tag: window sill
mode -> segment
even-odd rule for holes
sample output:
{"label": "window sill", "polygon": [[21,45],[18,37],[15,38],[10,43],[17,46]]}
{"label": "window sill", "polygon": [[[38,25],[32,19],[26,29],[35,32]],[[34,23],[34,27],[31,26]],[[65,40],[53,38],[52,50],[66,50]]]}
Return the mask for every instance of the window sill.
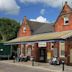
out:
{"label": "window sill", "polygon": [[65,25],[62,26],[69,26],[69,24]]}

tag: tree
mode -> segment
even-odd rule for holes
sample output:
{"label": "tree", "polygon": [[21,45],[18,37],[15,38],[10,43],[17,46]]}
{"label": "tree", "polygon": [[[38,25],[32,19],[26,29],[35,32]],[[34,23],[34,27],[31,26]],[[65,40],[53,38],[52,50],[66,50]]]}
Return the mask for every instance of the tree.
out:
{"label": "tree", "polygon": [[17,33],[19,29],[20,25],[19,22],[16,21],[16,20],[5,18],[0,18],[0,40],[5,41],[12,39],[16,37],[17,37]]}

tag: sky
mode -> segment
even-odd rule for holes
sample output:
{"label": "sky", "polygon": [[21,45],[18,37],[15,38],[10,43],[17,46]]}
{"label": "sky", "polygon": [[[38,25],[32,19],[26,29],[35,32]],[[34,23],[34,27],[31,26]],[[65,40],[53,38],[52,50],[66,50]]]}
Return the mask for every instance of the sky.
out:
{"label": "sky", "polygon": [[20,22],[22,22],[22,21],[24,17],[25,16],[26,16],[28,20],[42,22],[46,22],[51,23],[55,22],[57,18],[60,13],[65,2],[66,1],[67,1],[69,6],[72,7],[72,0],[0,0],[0,18],[4,17],[14,19]]}

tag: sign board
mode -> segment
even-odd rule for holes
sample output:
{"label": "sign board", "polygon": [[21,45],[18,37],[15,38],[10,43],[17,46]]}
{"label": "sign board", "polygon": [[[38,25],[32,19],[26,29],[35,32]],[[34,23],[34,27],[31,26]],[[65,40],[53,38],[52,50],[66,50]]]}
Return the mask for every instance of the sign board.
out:
{"label": "sign board", "polygon": [[39,42],[38,45],[38,47],[46,47],[46,42]]}

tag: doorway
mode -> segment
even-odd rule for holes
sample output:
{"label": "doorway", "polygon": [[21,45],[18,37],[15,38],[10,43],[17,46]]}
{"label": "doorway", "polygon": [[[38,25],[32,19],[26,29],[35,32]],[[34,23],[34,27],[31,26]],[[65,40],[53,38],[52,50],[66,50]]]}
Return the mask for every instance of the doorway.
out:
{"label": "doorway", "polygon": [[70,49],[70,56],[69,54],[70,61],[71,66],[72,64],[72,49]]}
{"label": "doorway", "polygon": [[46,62],[47,58],[46,48],[42,47],[40,48],[39,49],[39,61],[42,62]]}

